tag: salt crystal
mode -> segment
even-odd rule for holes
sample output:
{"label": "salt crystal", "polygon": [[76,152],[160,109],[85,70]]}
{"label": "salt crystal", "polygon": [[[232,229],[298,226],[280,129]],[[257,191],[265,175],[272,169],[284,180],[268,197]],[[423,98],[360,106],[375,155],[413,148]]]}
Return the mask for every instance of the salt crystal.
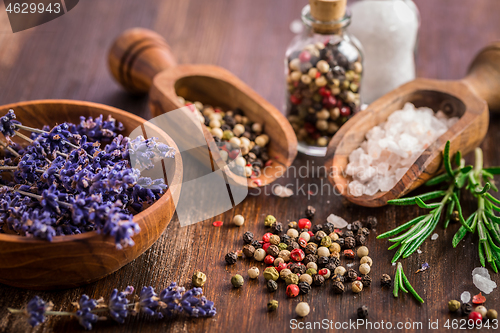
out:
{"label": "salt crystal", "polygon": [[417,249],[417,253],[420,254],[423,252],[419,249]]}
{"label": "salt crystal", "polygon": [[489,279],[490,277],[490,275],[488,271],[485,267],[476,267],[472,272],[472,276],[473,276],[477,274]]}
{"label": "salt crystal", "polygon": [[471,297],[471,296],[470,292],[466,291],[465,291],[460,295],[462,303],[468,303],[470,301]]}
{"label": "salt crystal", "polygon": [[341,229],[345,228],[348,224],[347,221],[340,217],[333,214],[330,214],[327,219],[327,222],[329,222],[333,224],[335,228]]}
{"label": "salt crystal", "polygon": [[454,123],[459,120],[456,118],[447,118],[443,112],[434,113],[430,108],[423,107],[416,109],[412,103],[406,103],[401,110],[393,112],[388,118],[386,122],[375,126],[365,134],[366,140],[361,143],[360,147],[351,152],[349,156],[349,162],[345,170],[346,174],[353,178],[348,185],[349,193],[354,196],[368,195],[373,196],[379,191],[390,191],[406,173],[411,165],[415,162],[422,152],[427,148]]}
{"label": "salt crystal", "polygon": [[431,236],[431,240],[435,240],[440,236],[436,233],[435,233]]}
{"label": "salt crystal", "polygon": [[486,294],[490,294],[497,286],[497,284],[488,277],[488,278],[478,274],[474,274],[476,275],[473,275],[473,282],[476,287],[482,292]]}
{"label": "salt crystal", "polygon": [[352,229],[352,225],[350,224],[347,225],[347,230],[351,230]]}
{"label": "salt crystal", "polygon": [[289,197],[293,195],[293,191],[287,187],[286,187],[279,185],[275,185],[274,187],[273,185],[272,191],[275,196],[282,197]]}
{"label": "salt crystal", "polygon": [[346,264],[347,267],[351,267],[354,266],[354,263],[350,263]]}
{"label": "salt crystal", "polygon": [[392,263],[392,266],[396,266],[396,263]]}

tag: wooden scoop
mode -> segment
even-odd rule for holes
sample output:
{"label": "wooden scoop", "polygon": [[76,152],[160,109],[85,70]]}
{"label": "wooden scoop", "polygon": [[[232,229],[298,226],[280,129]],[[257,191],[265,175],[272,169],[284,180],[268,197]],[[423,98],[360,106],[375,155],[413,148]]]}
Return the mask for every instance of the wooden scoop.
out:
{"label": "wooden scoop", "polygon": [[[265,186],[281,176],[293,161],[297,153],[297,141],[294,131],[285,117],[273,106],[235,76],[225,69],[210,65],[177,65],[176,61],[163,37],[152,31],[140,28],[135,28],[126,31],[116,39],[109,52],[109,66],[115,78],[124,88],[133,93],[145,93],[149,91],[150,104],[154,117],[185,106],[179,101],[178,96],[183,96],[186,100],[195,101],[232,110],[240,107],[251,122],[258,122],[263,124],[264,131],[269,137],[268,152],[273,164],[263,169],[259,178],[247,179],[234,174],[226,167],[226,174],[239,184],[243,184],[253,187]],[[211,149],[211,158],[215,160],[220,167],[223,163],[217,149]],[[211,134],[202,126],[207,143],[210,147],[214,147],[215,143]],[[179,124],[179,129],[184,128],[183,124]]]}
{"label": "wooden scoop", "polygon": [[[451,154],[455,154],[459,150],[464,154],[468,153],[480,144],[487,132],[489,120],[488,107],[493,110],[500,110],[500,42],[496,42],[483,49],[476,57],[469,68],[468,74],[464,79],[457,81],[444,81],[425,79],[417,79],[402,86],[385,95],[374,102],[364,111],[360,112],[345,123],[332,139],[328,146],[325,165],[330,172],[328,176],[331,183],[336,185],[338,191],[350,201],[363,206],[376,207],[386,205],[388,200],[401,197],[430,179],[441,169],[442,161],[442,152],[447,141],[451,141]],[[460,117],[459,121],[425,150],[397,184],[390,190],[386,192],[379,192],[372,196],[364,195],[357,197],[350,194],[348,190],[348,179],[344,172],[349,161],[349,156],[352,151],[358,148],[365,138],[365,134],[373,127],[385,121],[393,112],[402,108],[406,102],[411,102],[417,107],[431,107],[435,112],[441,110],[451,117],[456,116]]]}

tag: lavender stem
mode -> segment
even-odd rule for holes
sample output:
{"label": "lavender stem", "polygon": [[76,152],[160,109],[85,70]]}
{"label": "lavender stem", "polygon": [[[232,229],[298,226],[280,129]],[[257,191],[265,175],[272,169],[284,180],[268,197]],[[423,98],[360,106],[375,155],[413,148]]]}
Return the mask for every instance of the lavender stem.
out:
{"label": "lavender stem", "polygon": [[[13,191],[21,194],[26,196],[34,198],[40,201],[42,200],[42,196],[27,192],[23,191],[10,187],[9,186],[0,184],[0,187],[5,187]],[[70,209],[72,208],[72,205],[68,203],[62,202],[58,200],[55,200],[58,204],[67,208]]]}

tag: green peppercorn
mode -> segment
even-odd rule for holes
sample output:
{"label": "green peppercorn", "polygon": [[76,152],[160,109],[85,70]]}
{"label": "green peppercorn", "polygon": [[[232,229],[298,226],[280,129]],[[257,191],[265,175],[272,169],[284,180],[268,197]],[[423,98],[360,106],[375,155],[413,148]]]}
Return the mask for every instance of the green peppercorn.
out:
{"label": "green peppercorn", "polygon": [[448,307],[450,312],[455,312],[459,310],[461,305],[459,301],[455,300],[450,300],[448,303]]}
{"label": "green peppercorn", "polygon": [[244,280],[242,276],[238,274],[236,274],[231,278],[231,282],[234,288],[239,288],[244,285]]}
{"label": "green peppercorn", "polygon": [[222,139],[225,140],[229,141],[230,139],[234,137],[234,135],[232,131],[230,130],[226,130],[222,132],[224,133],[223,134]]}
{"label": "green peppercorn", "polygon": [[288,247],[287,244],[284,243],[280,243],[279,242],[278,247],[280,251],[284,250],[287,250]]}
{"label": "green peppercorn", "polygon": [[285,283],[288,285],[293,284],[298,284],[299,280],[299,278],[297,274],[291,273],[292,274],[288,274],[285,279]]}
{"label": "green peppercorn", "polygon": [[274,281],[278,280],[278,279],[280,275],[276,268],[274,267],[267,267],[264,271],[263,275],[266,280],[274,280]]}
{"label": "green peppercorn", "polygon": [[276,281],[272,280],[268,280],[267,285],[267,290],[270,292],[274,292],[278,289],[278,285]]}
{"label": "green peppercorn", "polygon": [[202,287],[205,283],[207,279],[206,275],[202,272],[200,271],[198,271],[194,273],[192,277],[192,282],[193,286],[198,287]]}
{"label": "green peppercorn", "polygon": [[273,223],[277,222],[276,221],[276,219],[273,215],[270,215],[266,216],[266,217],[264,221],[265,226],[267,227],[271,227]]}
{"label": "green peppercorn", "polygon": [[321,239],[321,246],[326,247],[330,247],[332,245],[332,241],[330,237],[328,236],[326,236]]}
{"label": "green peppercorn", "polygon": [[306,274],[309,274],[307,275],[313,276],[317,274],[317,270],[313,268],[309,268],[306,270]]}
{"label": "green peppercorn", "polygon": [[267,309],[269,312],[276,311],[278,308],[279,302],[276,300],[270,300],[267,305]]}
{"label": "green peppercorn", "polygon": [[498,318],[498,314],[497,311],[493,309],[489,309],[487,312],[487,318],[490,320],[494,320]]}

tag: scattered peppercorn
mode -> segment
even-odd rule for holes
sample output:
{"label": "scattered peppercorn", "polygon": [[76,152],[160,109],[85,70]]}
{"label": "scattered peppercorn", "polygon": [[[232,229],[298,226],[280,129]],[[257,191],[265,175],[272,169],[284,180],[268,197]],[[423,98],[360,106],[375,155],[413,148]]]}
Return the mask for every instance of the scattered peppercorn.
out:
{"label": "scattered peppercorn", "polygon": [[278,289],[278,285],[276,281],[272,280],[268,280],[267,283],[267,290],[270,292],[274,292]]}
{"label": "scattered peppercorn", "polygon": [[485,318],[487,314],[487,308],[481,305],[479,306],[478,306],[473,310],[481,314],[482,317]]}
{"label": "scattered peppercorn", "polygon": [[274,281],[278,280],[278,279],[280,275],[275,267],[271,266],[272,267],[268,267],[264,270],[263,275],[266,280],[274,280]]}
{"label": "scattered peppercorn", "polygon": [[361,264],[358,269],[359,269],[359,272],[363,275],[369,274],[371,269],[369,265],[366,263],[362,264]]}
{"label": "scattered peppercorn", "polygon": [[288,228],[287,234],[290,238],[295,239],[299,236],[299,232],[295,229],[290,228],[289,230]]}
{"label": "scattered peppercorn", "polygon": [[366,223],[366,227],[369,229],[373,229],[377,226],[378,222],[376,218],[377,217],[371,216],[370,215],[367,219]]}
{"label": "scattered peppercorn", "polygon": [[345,277],[347,280],[348,281],[353,281],[357,279],[358,275],[354,269],[350,268],[348,268],[346,272]]}
{"label": "scattered peppercorn", "polygon": [[244,285],[244,280],[242,276],[238,274],[236,274],[231,278],[231,282],[234,288],[239,288]]}
{"label": "scattered peppercorn", "polygon": [[335,243],[339,244],[340,247],[343,247],[345,245],[345,241],[344,238],[337,238],[339,239],[335,240]]}
{"label": "scattered peppercorn", "polygon": [[314,237],[316,242],[320,243],[322,239],[327,236],[325,232],[321,230],[315,233],[315,237]]}
{"label": "scattered peppercorn", "polygon": [[267,249],[267,254],[268,254],[274,257],[277,257],[281,251],[280,250],[277,245],[270,245]]}
{"label": "scattered peppercorn", "polygon": [[226,254],[225,259],[225,260],[228,265],[231,265],[235,264],[237,260],[237,256],[236,252],[230,252]]}
{"label": "scattered peppercorn", "polygon": [[489,309],[487,312],[487,317],[489,320],[493,320],[498,318],[498,314],[496,310],[492,309]]}
{"label": "scattered peppercorn", "polygon": [[343,283],[345,279],[344,278],[342,275],[338,274],[337,275],[333,275],[332,280],[335,282],[341,282]]}
{"label": "scattered peppercorn", "polygon": [[260,274],[260,270],[256,267],[251,267],[247,272],[250,279],[254,279],[258,278],[259,274]]}
{"label": "scattered peppercorn", "polygon": [[358,220],[356,221],[351,224],[351,228],[353,232],[358,232],[362,227],[362,223]]}
{"label": "scattered peppercorn", "polygon": [[253,257],[255,252],[255,248],[252,245],[248,244],[243,247],[242,251],[246,258],[251,258]]}
{"label": "scattered peppercorn", "polygon": [[367,264],[371,267],[373,263],[372,259],[368,256],[365,256],[360,259],[360,264]]}
{"label": "scattered peppercorn", "polygon": [[483,317],[482,316],[479,312],[474,311],[469,314],[468,319],[470,321],[472,320],[473,323],[477,325],[480,325],[482,321]]}
{"label": "scattered peppercorn", "polygon": [[278,309],[279,303],[277,300],[270,300],[267,305],[267,309],[269,312],[276,311]]}
{"label": "scattered peppercorn", "polygon": [[459,310],[461,306],[461,303],[459,301],[455,300],[450,300],[448,303],[448,308],[450,312],[455,312]]}
{"label": "scattered peppercorn", "polygon": [[301,302],[299,303],[298,303],[295,310],[297,315],[301,317],[303,317],[307,316],[310,312],[310,308],[307,302]]}
{"label": "scattered peppercorn", "polygon": [[312,219],[314,216],[316,212],[316,209],[312,206],[308,205],[305,211],[305,214],[308,219]]}
{"label": "scattered peppercorn", "polygon": [[358,234],[362,234],[363,236],[367,237],[370,233],[369,229],[365,227],[362,228],[358,230]]}
{"label": "scattered peppercorn", "polygon": [[318,286],[322,286],[324,283],[325,282],[325,278],[321,275],[318,274],[313,277],[314,285]]}
{"label": "scattered peppercorn", "polygon": [[343,283],[339,281],[334,281],[332,285],[333,291],[333,292],[337,294],[341,294],[343,293],[345,288]]}
{"label": "scattered peppercorn", "polygon": [[354,293],[360,293],[362,291],[363,287],[363,285],[361,281],[355,280],[357,281],[352,282],[351,288]]}
{"label": "scattered peppercorn", "polygon": [[330,278],[331,274],[331,273],[330,269],[326,268],[324,268],[318,271],[319,276],[320,275],[323,276],[325,280]]}
{"label": "scattered peppercorn", "polygon": [[251,244],[256,250],[260,248],[262,248],[262,243],[257,240],[253,240],[251,243]]}
{"label": "scattered peppercorn", "polygon": [[361,234],[357,234],[355,237],[356,245],[358,246],[362,246],[366,244],[366,238],[365,236]]}
{"label": "scattered peppercorn", "polygon": [[276,218],[272,215],[267,215],[264,221],[264,225],[267,227],[271,227],[272,225],[272,224],[276,222]]}
{"label": "scattered peppercorn", "polygon": [[459,213],[456,209],[455,211],[453,211],[450,218],[450,222],[454,223],[458,223],[460,221],[459,217]]}
{"label": "scattered peppercorn", "polygon": [[[331,237],[333,236],[329,235],[334,232],[335,228],[334,224],[329,222],[326,222],[323,226],[322,230]],[[338,235],[337,236],[338,238]],[[333,238],[332,239],[333,241]]]}
{"label": "scattered peppercorn", "polygon": [[343,266],[339,266],[335,269],[334,273],[335,275],[339,275],[344,276],[346,272],[346,270]]}
{"label": "scattered peppercorn", "polygon": [[288,226],[288,227],[292,229],[296,229],[298,226],[297,222],[295,221],[293,221],[289,223]]}
{"label": "scattered peppercorn", "polygon": [[467,316],[468,315],[472,312],[472,305],[469,303],[463,303],[461,306],[461,312],[463,316]]}
{"label": "scattered peppercorn", "polygon": [[372,282],[372,278],[368,275],[364,275],[361,280],[362,283],[364,287],[370,287]]}
{"label": "scattered peppercorn", "polygon": [[286,284],[289,285],[295,284],[295,285],[299,283],[299,278],[297,274],[291,273],[286,276],[285,281]]}
{"label": "scattered peppercorn", "polygon": [[355,257],[354,251],[350,249],[346,250],[344,250],[343,254],[346,259],[354,259]]}
{"label": "scattered peppercorn", "polygon": [[319,231],[322,231],[323,227],[321,224],[317,224],[313,226],[312,227],[311,231],[314,235],[315,234]]}
{"label": "scattered peppercorn", "polygon": [[254,238],[254,234],[252,232],[248,231],[243,234],[243,241],[247,244],[251,244],[253,242]]}
{"label": "scattered peppercorn", "polygon": [[346,237],[344,240],[344,247],[348,249],[352,249],[356,246],[356,242],[355,238],[351,237]]}
{"label": "scattered peppercorn", "polygon": [[233,223],[237,226],[242,226],[244,224],[245,220],[243,216],[241,215],[235,215],[233,219]]}
{"label": "scattered peppercorn", "polygon": [[285,280],[288,275],[292,274],[291,270],[287,268],[280,270],[280,278],[283,280]]}
{"label": "scattered peppercorn", "polygon": [[345,230],[344,232],[343,230],[343,237],[345,238],[350,237],[354,238],[354,234],[353,231],[349,230]]}
{"label": "scattered peppercorn", "polygon": [[309,283],[302,281],[298,284],[299,289],[302,294],[307,294],[309,293],[311,289],[311,285]]}
{"label": "scattered peppercorn", "polygon": [[264,260],[266,255],[266,251],[263,250],[265,249],[260,248],[258,249],[256,249],[254,253],[254,259],[258,261],[262,261]]}
{"label": "scattered peppercorn", "polygon": [[381,286],[384,287],[390,287],[392,285],[392,281],[391,277],[387,274],[383,274],[381,278]]}
{"label": "scattered peppercorn", "polygon": [[274,222],[271,226],[271,230],[273,234],[278,234],[282,232],[283,232],[283,227],[282,223],[278,222]]}
{"label": "scattered peppercorn", "polygon": [[198,287],[202,287],[205,283],[207,279],[206,275],[202,272],[200,271],[198,271],[194,273],[192,277],[192,282],[193,286]]}
{"label": "scattered peppercorn", "polygon": [[291,298],[296,297],[298,296],[299,292],[300,291],[298,286],[295,284],[291,284],[287,286],[286,291],[286,295]]}
{"label": "scattered peppercorn", "polygon": [[357,314],[358,318],[363,319],[367,318],[368,316],[368,307],[364,305],[357,309]]}

